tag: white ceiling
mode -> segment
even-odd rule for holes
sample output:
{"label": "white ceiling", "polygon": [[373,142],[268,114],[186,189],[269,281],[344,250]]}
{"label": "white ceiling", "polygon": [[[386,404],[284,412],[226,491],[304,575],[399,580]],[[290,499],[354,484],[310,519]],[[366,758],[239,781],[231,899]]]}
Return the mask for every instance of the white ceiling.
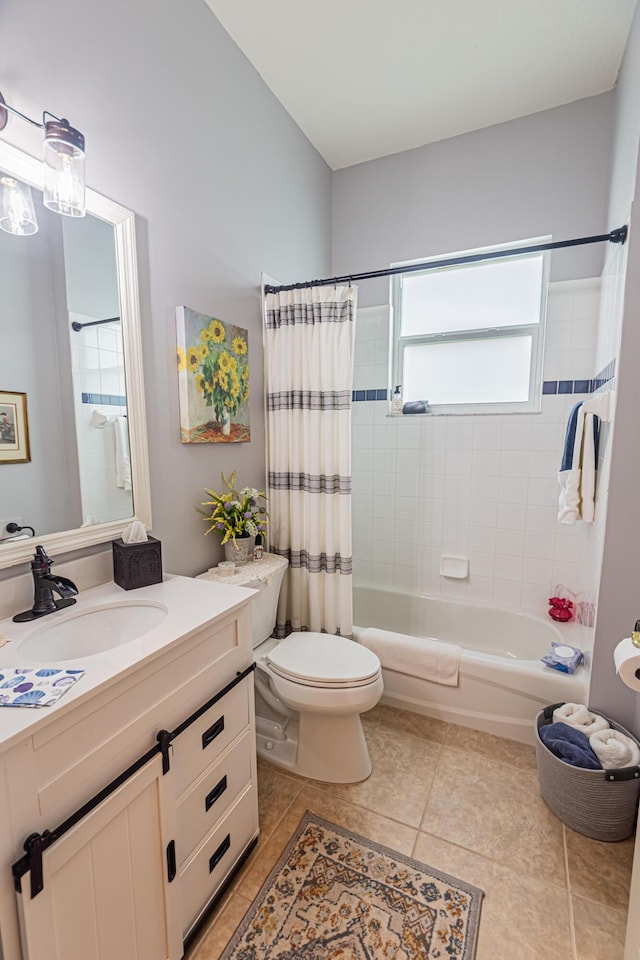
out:
{"label": "white ceiling", "polygon": [[513,119],[610,90],[614,86],[637,0],[204,0],[283,105],[332,168],[337,169]]}

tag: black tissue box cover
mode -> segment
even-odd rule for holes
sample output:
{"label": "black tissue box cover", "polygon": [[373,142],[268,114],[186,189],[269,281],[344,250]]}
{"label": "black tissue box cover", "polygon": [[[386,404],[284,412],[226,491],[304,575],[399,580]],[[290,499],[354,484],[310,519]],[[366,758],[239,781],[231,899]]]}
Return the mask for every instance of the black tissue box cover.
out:
{"label": "black tissue box cover", "polygon": [[161,582],[163,578],[162,571],[161,542],[153,537],[149,536],[146,542],[133,543],[127,544],[121,538],[112,542],[113,556],[114,582],[124,589],[128,590],[146,586]]}

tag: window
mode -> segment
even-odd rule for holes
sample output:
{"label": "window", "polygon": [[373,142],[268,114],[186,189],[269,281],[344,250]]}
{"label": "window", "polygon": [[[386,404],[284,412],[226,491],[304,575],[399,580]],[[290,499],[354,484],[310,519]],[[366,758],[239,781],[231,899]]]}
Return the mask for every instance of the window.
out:
{"label": "window", "polygon": [[543,253],[517,254],[511,257],[400,274],[394,276],[394,384],[402,384],[403,401],[427,400],[434,412],[477,413],[530,411],[538,408],[541,388],[541,369],[546,280],[546,257]]}

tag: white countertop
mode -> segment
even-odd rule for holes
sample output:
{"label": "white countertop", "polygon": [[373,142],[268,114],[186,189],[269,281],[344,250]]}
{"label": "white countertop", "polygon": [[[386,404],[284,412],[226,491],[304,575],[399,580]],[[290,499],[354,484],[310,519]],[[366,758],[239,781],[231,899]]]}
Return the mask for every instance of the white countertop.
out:
{"label": "white countertop", "polygon": [[[130,591],[126,591],[111,582],[78,594],[76,605],[27,623],[15,623],[10,619],[0,621],[0,637],[8,637],[10,641],[0,648],[0,667],[69,667],[87,671],[53,706],[39,708],[19,707],[0,707],[0,752],[30,734],[36,726],[42,727],[124,676],[149,662],[210,622],[243,606],[256,591],[246,588],[184,577],[167,575],[162,583]],[[20,642],[36,630],[102,604],[137,601],[161,603],[169,611],[160,623],[139,637],[111,649],[91,656],[67,659],[63,663],[35,661],[20,654]]]}

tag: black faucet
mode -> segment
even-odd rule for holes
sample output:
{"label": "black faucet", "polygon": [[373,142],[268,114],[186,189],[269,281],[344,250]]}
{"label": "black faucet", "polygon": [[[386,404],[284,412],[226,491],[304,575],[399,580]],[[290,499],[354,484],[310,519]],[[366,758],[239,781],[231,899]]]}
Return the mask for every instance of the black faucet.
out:
{"label": "black faucet", "polygon": [[[76,603],[75,597],[78,593],[78,587],[68,578],[51,574],[50,569],[54,562],[47,554],[43,546],[38,545],[31,563],[31,570],[34,581],[34,603],[31,609],[18,614],[13,617],[13,622],[24,622],[36,619]],[[54,600],[53,591],[59,594],[60,599]]]}

